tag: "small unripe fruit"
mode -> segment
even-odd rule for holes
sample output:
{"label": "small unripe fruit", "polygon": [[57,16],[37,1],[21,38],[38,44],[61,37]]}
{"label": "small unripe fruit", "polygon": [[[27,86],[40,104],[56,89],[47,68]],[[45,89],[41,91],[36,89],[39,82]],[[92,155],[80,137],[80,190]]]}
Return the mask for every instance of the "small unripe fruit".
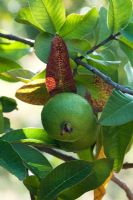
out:
{"label": "small unripe fruit", "polygon": [[92,109],[90,105],[85,99],[78,95],[73,93],[61,93],[57,95],[56,95],[50,99],[44,107],[41,114],[42,122],[44,128],[47,132],[50,137],[57,140],[67,142],[75,142],[85,137],[87,137],[90,142],[90,146],[94,141],[94,138],[96,138],[96,133],[95,129],[96,123],[96,119],[93,113]]}

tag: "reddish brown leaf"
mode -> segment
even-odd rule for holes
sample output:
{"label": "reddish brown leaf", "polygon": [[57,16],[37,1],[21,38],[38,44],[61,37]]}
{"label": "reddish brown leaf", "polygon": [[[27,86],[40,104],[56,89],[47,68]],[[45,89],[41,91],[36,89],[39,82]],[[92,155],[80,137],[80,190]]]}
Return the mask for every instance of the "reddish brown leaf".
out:
{"label": "reddish brown leaf", "polygon": [[58,36],[55,36],[52,42],[50,55],[49,56],[48,63],[46,69],[46,85],[49,92],[51,96],[52,96],[58,93],[65,92],[76,92],[76,88],[75,83],[73,77],[72,71],[71,70],[69,61],[69,57],[66,45],[62,38]]}
{"label": "reddish brown leaf", "polygon": [[[96,76],[94,80],[93,86],[94,90],[94,93],[91,87],[90,89],[91,91],[89,94],[89,88],[85,96],[86,98],[91,104],[93,108],[94,112],[101,112],[103,109],[108,99],[112,92],[113,87],[103,81],[102,79]],[[92,88],[92,85],[91,86]]]}

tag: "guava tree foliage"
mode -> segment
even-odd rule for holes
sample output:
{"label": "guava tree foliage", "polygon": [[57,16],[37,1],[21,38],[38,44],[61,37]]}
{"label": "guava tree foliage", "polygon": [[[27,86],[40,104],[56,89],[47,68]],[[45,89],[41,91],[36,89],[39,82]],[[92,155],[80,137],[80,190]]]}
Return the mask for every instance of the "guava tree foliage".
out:
{"label": "guava tree foliage", "polygon": [[[0,34],[0,79],[10,82],[16,82],[20,81],[25,84],[16,91],[16,97],[25,103],[42,106],[42,123],[45,129],[33,127],[14,130],[10,125],[10,119],[4,117],[6,112],[11,112],[17,108],[17,103],[14,99],[4,96],[0,96],[0,165],[16,176],[26,186],[30,193],[32,200],[69,200],[76,199],[88,191],[94,190],[94,200],[101,200],[105,193],[105,189],[110,180],[112,180],[125,190],[128,199],[133,200],[133,195],[128,186],[122,183],[114,174],[119,172],[123,168],[132,167],[132,163],[123,163],[124,158],[131,147],[133,139],[133,40],[133,31],[132,0],[108,0],[108,8],[102,7],[99,9],[93,8],[84,14],[79,14],[73,13],[67,16],[64,5],[62,0],[27,0],[27,7],[21,8],[15,20],[19,23],[27,24],[36,28],[39,32],[34,41],[8,34],[3,31]],[[19,63],[19,59],[25,55],[29,55],[31,51],[34,51],[37,57],[46,64],[46,68],[37,73],[24,69]],[[46,152],[65,161],[62,164],[53,169],[52,165],[43,154],[42,152]],[[61,126],[62,130],[59,136],[56,128],[56,124],[65,117],[71,123],[65,122]],[[56,110],[60,108],[60,115],[55,116]],[[68,152],[75,152],[75,157],[68,155]],[[82,103],[85,108],[80,110]],[[30,170],[33,175],[28,175]],[[77,126],[79,131],[75,133]],[[54,106],[50,102],[54,102]],[[64,153],[60,152],[64,149]]]}

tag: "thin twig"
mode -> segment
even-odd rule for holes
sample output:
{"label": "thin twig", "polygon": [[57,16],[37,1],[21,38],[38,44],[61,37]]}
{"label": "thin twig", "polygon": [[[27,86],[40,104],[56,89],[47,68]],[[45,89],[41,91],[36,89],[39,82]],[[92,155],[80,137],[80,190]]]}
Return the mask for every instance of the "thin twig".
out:
{"label": "thin twig", "polygon": [[34,41],[29,39],[23,38],[9,34],[0,33],[0,37],[5,38],[9,40],[17,41],[28,45],[32,47],[34,46]]}
{"label": "thin twig", "polygon": [[[112,80],[112,79],[101,72],[97,69],[82,61],[80,60],[84,57],[81,56],[81,57],[75,59],[76,63],[81,65],[85,67],[92,72],[101,78],[107,83],[118,90],[119,90],[124,93],[127,93],[133,95],[133,90],[131,90],[128,88],[118,84],[119,83],[117,83],[113,81]],[[34,45],[34,41],[32,40],[27,39],[16,36],[9,34],[0,33],[0,37],[21,42],[25,44],[27,44],[31,46],[32,48]],[[121,34],[119,33],[118,33],[114,35],[111,35],[106,39],[97,45],[92,48],[91,50],[87,51],[88,54],[91,53],[108,42],[114,39],[116,39],[117,36]]]}
{"label": "thin twig", "polygon": [[70,161],[75,160],[77,159],[73,157],[62,153],[54,149],[49,147],[43,147],[45,146],[41,147],[35,147],[42,151],[49,154],[54,156],[60,159],[66,161]]}
{"label": "thin twig", "polygon": [[122,170],[123,169],[129,169],[133,168],[133,163],[124,163],[123,166]]}
{"label": "thin twig", "polygon": [[112,86],[114,88],[121,91],[121,92],[131,94],[129,95],[133,95],[133,90],[130,89],[119,84],[115,82],[108,76],[102,73],[102,72],[88,64],[89,63],[83,62],[80,58],[76,58],[75,61],[76,63],[83,66],[90,71],[95,74],[102,79],[108,84]]}
{"label": "thin twig", "polygon": [[118,185],[118,186],[124,190],[129,200],[133,200],[133,194],[128,186],[123,182],[115,176],[113,175],[112,179],[111,180]]}
{"label": "thin twig", "polygon": [[102,46],[103,46],[112,40],[115,40],[118,35],[119,37],[120,33],[119,31],[119,33],[112,35],[111,35],[100,43],[99,44],[95,46],[91,49],[87,51],[87,54],[89,54],[93,52]]}
{"label": "thin twig", "polygon": [[[107,38],[101,42],[97,45],[96,45],[86,52],[86,54],[91,54],[92,53],[99,48],[103,46],[109,42],[113,40],[116,40],[117,39],[117,35],[118,36],[122,33],[119,32],[113,35],[112,33],[108,38]],[[85,57],[83,56],[78,57],[81,59],[82,59]]]}

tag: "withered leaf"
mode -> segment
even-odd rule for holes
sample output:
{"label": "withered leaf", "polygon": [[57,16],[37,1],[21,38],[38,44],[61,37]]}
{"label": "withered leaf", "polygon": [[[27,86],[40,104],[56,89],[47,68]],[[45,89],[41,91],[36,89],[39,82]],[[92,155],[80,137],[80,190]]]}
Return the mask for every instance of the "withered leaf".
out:
{"label": "withered leaf", "polygon": [[50,97],[48,92],[46,88],[45,81],[45,79],[37,79],[33,81],[32,81],[18,89],[16,92],[16,97],[20,100],[27,103],[35,105],[43,105],[48,101]]}

